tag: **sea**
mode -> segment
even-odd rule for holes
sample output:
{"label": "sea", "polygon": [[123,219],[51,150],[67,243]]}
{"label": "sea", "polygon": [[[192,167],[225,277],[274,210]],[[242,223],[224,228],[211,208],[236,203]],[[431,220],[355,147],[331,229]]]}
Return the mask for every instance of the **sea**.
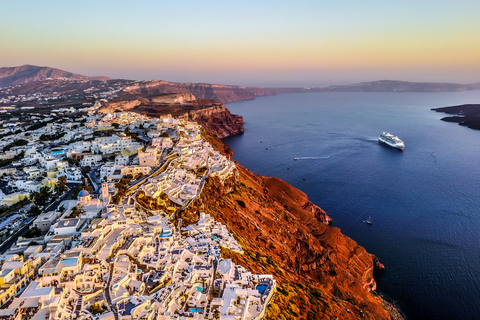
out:
{"label": "sea", "polygon": [[[480,103],[480,91],[441,93],[297,93],[257,98],[253,100],[230,103],[226,106],[232,113],[244,116],[245,134],[223,139],[233,151],[233,158],[256,174],[279,177],[303,191],[333,219],[333,225],[378,257],[387,269],[376,277],[378,292],[396,305],[407,319],[480,319],[480,131],[439,120],[446,114],[434,112],[431,108],[470,103]],[[405,144],[405,150],[401,151],[379,143],[377,137],[384,131],[398,136]],[[364,223],[371,216],[372,225]]]}

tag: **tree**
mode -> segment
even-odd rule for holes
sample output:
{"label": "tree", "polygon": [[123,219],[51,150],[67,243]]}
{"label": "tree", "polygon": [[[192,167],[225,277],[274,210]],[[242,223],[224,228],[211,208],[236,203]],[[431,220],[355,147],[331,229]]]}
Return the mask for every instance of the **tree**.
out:
{"label": "tree", "polygon": [[49,187],[45,186],[44,186],[40,188],[38,192],[33,193],[32,198],[34,202],[37,206],[45,206],[51,196],[51,191]]}
{"label": "tree", "polygon": [[60,176],[58,180],[58,182],[55,187],[55,192],[58,194],[63,193],[63,192],[68,190],[66,183],[67,183],[67,180],[65,176]]}
{"label": "tree", "polygon": [[118,129],[120,125],[117,123],[112,123],[112,126],[116,129]]}
{"label": "tree", "polygon": [[83,174],[86,174],[91,171],[91,167],[89,166],[84,166],[86,167],[82,167],[81,170]]}
{"label": "tree", "polygon": [[62,213],[65,212],[66,209],[64,205],[62,204],[58,209],[58,211]]}
{"label": "tree", "polygon": [[216,320],[220,319],[220,313],[218,309],[215,309],[213,312],[213,319],[217,319]]}
{"label": "tree", "polygon": [[32,205],[28,211],[26,212],[31,215],[38,216],[41,212],[40,208],[36,205]]}
{"label": "tree", "polygon": [[103,312],[103,310],[100,304],[101,303],[93,303],[88,309],[89,312],[93,315],[95,315]]}
{"label": "tree", "polygon": [[32,238],[41,236],[41,230],[37,227],[33,227],[29,229],[28,229],[24,236],[26,238]]}
{"label": "tree", "polygon": [[78,205],[72,208],[70,213],[67,218],[75,218],[85,213],[85,210],[81,204],[78,204]]}
{"label": "tree", "polygon": [[203,290],[204,291],[205,290],[205,286],[206,280],[205,278],[201,278],[200,280],[202,284]]}
{"label": "tree", "polygon": [[115,184],[116,190],[117,188],[117,193],[113,198],[114,202],[116,203],[120,203],[121,199],[124,198],[128,190],[128,184],[130,180],[130,179],[125,176],[121,178],[120,181]]}

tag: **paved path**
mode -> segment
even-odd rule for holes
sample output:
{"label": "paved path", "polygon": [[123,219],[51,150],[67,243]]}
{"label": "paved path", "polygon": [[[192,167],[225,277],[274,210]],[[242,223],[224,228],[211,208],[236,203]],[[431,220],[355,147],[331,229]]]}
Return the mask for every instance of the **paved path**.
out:
{"label": "paved path", "polygon": [[114,268],[113,263],[110,264],[109,276],[108,280],[105,286],[105,297],[108,303],[110,310],[113,312],[115,320],[118,320],[118,314],[116,309],[113,305],[111,299],[110,293],[110,289],[111,281],[113,276],[113,272]]}

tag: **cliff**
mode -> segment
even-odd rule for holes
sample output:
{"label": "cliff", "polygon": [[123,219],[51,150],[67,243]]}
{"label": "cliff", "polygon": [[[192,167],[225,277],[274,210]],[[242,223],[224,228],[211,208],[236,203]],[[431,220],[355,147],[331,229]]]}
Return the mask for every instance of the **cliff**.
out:
{"label": "cliff", "polygon": [[202,83],[178,83],[154,80],[155,81],[146,81],[130,85],[125,91],[126,94],[153,95],[158,94],[184,92],[193,94],[198,100],[215,100],[223,103],[227,103],[236,101],[253,99],[258,96],[276,95],[276,94],[292,92],[302,92],[305,90],[301,88],[272,88],[248,87],[229,85],[225,85]]}
{"label": "cliff", "polygon": [[[181,213],[183,223],[194,223],[198,218],[198,213],[203,211],[210,214],[229,228],[234,234],[245,251],[243,255],[223,250],[223,255],[248,268],[253,272],[268,273],[273,274],[278,281],[278,290],[268,310],[268,319],[403,319],[398,312],[379,297],[371,292],[377,287],[373,276],[375,266],[380,266],[378,260],[355,242],[341,233],[338,228],[329,226],[331,220],[324,211],[310,202],[304,193],[278,178],[258,176],[237,163],[237,174],[222,183],[216,178],[208,178],[202,193],[187,210]],[[217,149],[231,158],[231,150],[221,141],[205,132],[204,136]]]}
{"label": "cliff", "polygon": [[152,95],[148,97],[140,97],[126,100],[120,99],[107,104],[104,108],[100,109],[99,112],[129,111],[136,112],[150,116],[157,117],[169,114],[176,117],[191,121],[195,121],[200,124],[210,132],[221,138],[233,135],[241,134],[244,132],[243,125],[243,117],[231,114],[224,104],[211,100],[196,100],[192,94],[188,93],[177,93],[173,94]]}
{"label": "cliff", "polygon": [[65,78],[77,80],[106,80],[110,78],[106,77],[90,77],[54,68],[29,65],[22,65],[24,66],[12,67],[6,67],[0,68],[0,87],[5,87],[45,80],[48,78]]}

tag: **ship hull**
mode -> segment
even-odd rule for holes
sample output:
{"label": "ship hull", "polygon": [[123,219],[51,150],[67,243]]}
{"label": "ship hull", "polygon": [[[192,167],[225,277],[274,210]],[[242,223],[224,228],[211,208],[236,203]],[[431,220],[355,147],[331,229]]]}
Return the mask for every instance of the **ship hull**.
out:
{"label": "ship hull", "polygon": [[381,139],[378,139],[379,142],[383,144],[396,149],[404,151],[402,150],[404,150],[404,146],[395,145]]}

